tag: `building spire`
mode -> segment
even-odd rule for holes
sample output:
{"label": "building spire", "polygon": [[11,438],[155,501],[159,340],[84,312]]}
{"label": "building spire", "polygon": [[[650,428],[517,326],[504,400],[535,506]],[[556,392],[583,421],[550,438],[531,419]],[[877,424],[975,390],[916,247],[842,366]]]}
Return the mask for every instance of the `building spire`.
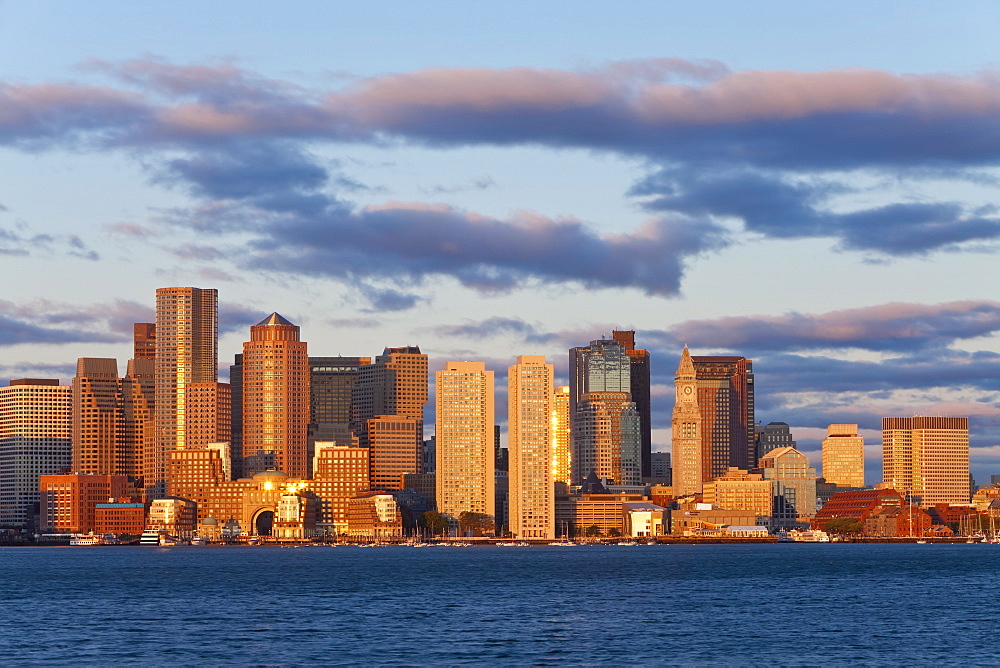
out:
{"label": "building spire", "polygon": [[685,344],[680,362],[678,368],[676,376],[677,379],[692,379],[696,378],[696,374],[692,359],[687,345]]}

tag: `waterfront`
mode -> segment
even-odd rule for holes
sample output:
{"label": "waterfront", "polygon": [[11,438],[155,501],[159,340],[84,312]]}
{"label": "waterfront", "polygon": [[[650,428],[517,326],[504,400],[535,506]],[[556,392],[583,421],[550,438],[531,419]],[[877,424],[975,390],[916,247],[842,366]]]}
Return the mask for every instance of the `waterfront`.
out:
{"label": "waterfront", "polygon": [[0,633],[9,640],[7,663],[244,664],[562,664],[779,663],[783,664],[884,663],[995,664],[991,591],[1000,565],[1000,545],[876,545],[784,544],[496,549],[491,547],[434,549],[301,547],[177,548],[102,547],[86,548],[9,548],[0,550],[7,613],[0,622]]}

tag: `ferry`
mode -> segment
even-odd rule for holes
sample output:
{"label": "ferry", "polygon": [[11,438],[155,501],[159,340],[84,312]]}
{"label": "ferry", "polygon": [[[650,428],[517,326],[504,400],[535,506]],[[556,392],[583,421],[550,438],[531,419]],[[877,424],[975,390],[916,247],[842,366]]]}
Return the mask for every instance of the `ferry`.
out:
{"label": "ferry", "polygon": [[147,528],[140,537],[139,544],[141,546],[160,546],[160,537],[163,532],[158,529],[153,529]]}
{"label": "ferry", "polygon": [[783,536],[779,532],[779,542],[830,542],[830,538],[828,534],[821,530],[792,530],[785,532]]}
{"label": "ferry", "polygon": [[193,535],[190,540],[190,544],[193,546],[205,546],[208,542],[206,538],[202,536],[198,535]]}
{"label": "ferry", "polygon": [[89,546],[102,545],[104,541],[102,536],[91,534],[73,534],[70,539],[70,546]]}

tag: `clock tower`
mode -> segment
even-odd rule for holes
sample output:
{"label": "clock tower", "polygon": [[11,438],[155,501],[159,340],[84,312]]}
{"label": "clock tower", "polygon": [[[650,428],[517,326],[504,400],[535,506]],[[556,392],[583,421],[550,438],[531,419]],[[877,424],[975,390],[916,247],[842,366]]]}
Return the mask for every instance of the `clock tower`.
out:
{"label": "clock tower", "polygon": [[698,403],[697,381],[695,368],[687,347],[685,345],[675,379],[675,404],[672,416],[672,439],[673,489],[675,497],[692,494],[701,493],[703,488],[702,419]]}

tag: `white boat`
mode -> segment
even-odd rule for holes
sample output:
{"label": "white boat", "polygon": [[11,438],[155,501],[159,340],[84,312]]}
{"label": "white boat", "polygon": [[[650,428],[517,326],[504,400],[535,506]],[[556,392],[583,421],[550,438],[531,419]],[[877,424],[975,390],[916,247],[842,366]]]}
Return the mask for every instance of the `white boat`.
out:
{"label": "white boat", "polygon": [[70,539],[70,546],[88,546],[103,545],[103,538],[104,537],[92,534],[73,534]]}
{"label": "white boat", "polygon": [[638,542],[632,540],[629,540],[625,541],[621,541],[617,543],[617,545],[622,546],[638,546]]}
{"label": "white boat", "polygon": [[196,535],[190,539],[190,544],[193,546],[205,546],[208,542],[206,538],[202,536]]}
{"label": "white boat", "polygon": [[140,537],[139,544],[141,546],[160,546],[160,537],[163,530],[147,528]]}
{"label": "white boat", "polygon": [[821,530],[793,530],[787,531],[785,536],[786,540],[779,538],[779,542],[830,542],[830,538],[828,534]]}
{"label": "white boat", "polygon": [[560,540],[562,541],[557,541],[549,543],[550,546],[569,547],[575,547],[576,543],[566,540]]}

